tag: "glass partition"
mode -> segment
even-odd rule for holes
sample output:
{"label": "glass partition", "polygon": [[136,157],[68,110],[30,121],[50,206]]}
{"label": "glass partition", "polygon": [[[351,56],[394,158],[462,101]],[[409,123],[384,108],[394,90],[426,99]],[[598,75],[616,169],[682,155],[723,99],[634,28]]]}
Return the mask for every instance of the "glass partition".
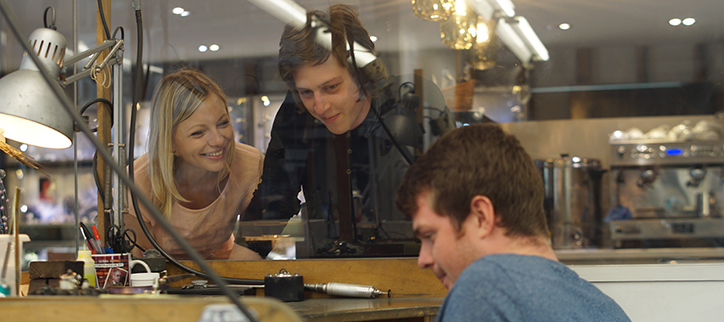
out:
{"label": "glass partition", "polygon": [[[416,116],[422,130],[420,146],[404,148],[413,160],[387,154],[400,152],[391,142],[382,140],[355,150],[385,169],[369,172],[362,186],[339,192],[336,179],[316,183],[320,191],[303,191],[298,196],[303,204],[296,216],[247,215],[238,222],[236,241],[263,254],[265,258],[416,256],[418,246],[408,221],[391,206],[395,186],[410,160],[413,161],[447,126],[494,122],[517,136],[534,159],[537,159],[546,187],[550,188],[545,202],[554,246],[565,263],[664,262],[669,260],[712,260],[724,257],[723,110],[724,27],[719,4],[712,1],[636,1],[634,4],[613,1],[513,1],[511,8],[487,0],[456,1],[467,5],[466,15],[449,12],[449,18],[432,17],[440,14],[410,0],[316,1],[296,0],[303,9],[325,10],[331,3],[351,4],[373,38],[378,58],[392,75],[400,75],[396,88],[398,105],[409,82],[422,89],[422,111]],[[212,2],[145,1],[142,5],[144,86],[134,152],[137,157],[146,152],[147,112],[154,88],[163,76],[186,66],[200,70],[219,83],[228,97],[236,140],[267,152],[277,111],[288,93],[277,68],[279,43],[284,26],[277,11],[255,5],[256,1],[212,1]],[[62,252],[73,249],[73,197],[77,194],[80,220],[94,222],[97,192],[91,170],[94,148],[79,134],[75,144],[81,165],[74,176],[73,151],[30,148],[24,151],[44,165],[51,177],[17,164],[5,155],[6,184],[12,197],[16,186],[25,189],[21,202],[25,209],[21,225],[28,233],[46,227],[44,233],[35,233],[26,249]],[[56,12],[55,26],[67,38],[69,54],[95,46],[97,27],[96,6],[71,0],[10,1],[9,6],[26,36],[43,25],[43,10],[52,5]],[[113,1],[108,19],[110,31],[122,26],[125,40],[123,109],[130,111],[137,32],[130,2]],[[24,52],[5,20],[0,23],[0,76],[18,69]],[[88,78],[66,88],[78,107],[95,98],[95,83]],[[61,226],[67,232],[46,242],[47,231]],[[340,212],[339,195],[347,194],[351,211]],[[89,109],[85,114],[93,121],[96,108]],[[338,143],[323,140],[320,144],[330,147]],[[74,178],[80,181],[77,193],[74,191]],[[49,211],[34,205],[50,204]]]}

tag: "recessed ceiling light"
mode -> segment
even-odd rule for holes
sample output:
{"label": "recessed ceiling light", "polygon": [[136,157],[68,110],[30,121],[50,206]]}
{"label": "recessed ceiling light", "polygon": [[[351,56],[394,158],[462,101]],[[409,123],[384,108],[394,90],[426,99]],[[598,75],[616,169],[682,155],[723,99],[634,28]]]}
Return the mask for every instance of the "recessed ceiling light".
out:
{"label": "recessed ceiling light", "polygon": [[370,40],[373,42],[375,42],[379,39],[375,36],[371,35],[370,38]]}
{"label": "recessed ceiling light", "polygon": [[559,25],[559,29],[564,30],[569,30],[571,28],[570,24],[566,23],[562,23]]}
{"label": "recessed ceiling light", "polygon": [[190,12],[188,11],[183,11],[180,15],[180,16],[185,17],[189,16],[190,14]]}
{"label": "recessed ceiling light", "polygon": [[693,25],[696,21],[694,18],[684,18],[682,22],[684,25],[689,26]]}
{"label": "recessed ceiling light", "polygon": [[672,26],[677,26],[681,24],[682,23],[681,19],[678,18],[674,18],[669,20],[669,24]]}
{"label": "recessed ceiling light", "polygon": [[209,46],[209,50],[214,51],[214,52],[219,50],[220,49],[219,45],[215,44],[213,44]]}
{"label": "recessed ceiling light", "polygon": [[176,7],[172,9],[172,13],[179,15],[185,11],[182,7]]}
{"label": "recessed ceiling light", "polygon": [[208,49],[208,47],[204,45],[200,45],[198,48],[199,51],[202,52],[206,52]]}

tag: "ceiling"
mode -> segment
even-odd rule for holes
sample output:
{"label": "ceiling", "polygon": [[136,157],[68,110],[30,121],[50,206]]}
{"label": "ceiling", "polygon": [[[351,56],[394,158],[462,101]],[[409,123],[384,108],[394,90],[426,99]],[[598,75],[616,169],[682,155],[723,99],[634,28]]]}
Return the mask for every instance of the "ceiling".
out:
{"label": "ceiling", "polygon": [[[546,47],[563,46],[613,46],[620,45],[710,41],[724,39],[724,6],[717,0],[513,0],[517,14],[527,18]],[[143,2],[144,60],[153,62],[183,60],[209,60],[233,57],[271,56],[276,54],[283,23],[248,1],[240,0],[148,0]],[[322,9],[333,3],[347,3],[359,8],[361,19],[370,32],[378,38],[378,51],[386,51],[444,49],[439,37],[439,23],[421,20],[412,13],[410,0],[296,0],[303,8]],[[65,34],[68,39],[72,39],[73,0],[9,0],[9,6],[22,26],[22,31],[26,36],[34,29],[42,26],[43,9],[50,4],[56,8],[58,30]],[[127,57],[135,56],[135,20],[130,1],[112,1],[111,32],[117,26],[124,26]],[[95,40],[95,1],[78,1],[77,20],[78,40],[92,44]],[[18,49],[4,19],[0,19],[0,43],[9,49],[3,63],[8,70],[19,64],[19,58],[10,58]],[[693,17],[698,20],[692,27],[670,27],[667,20],[674,17]],[[200,44],[217,44],[222,48],[217,52],[200,53],[197,49]],[[171,9],[177,5],[191,12],[187,18],[172,14]],[[565,21],[573,26],[569,31],[559,30],[556,25]]]}

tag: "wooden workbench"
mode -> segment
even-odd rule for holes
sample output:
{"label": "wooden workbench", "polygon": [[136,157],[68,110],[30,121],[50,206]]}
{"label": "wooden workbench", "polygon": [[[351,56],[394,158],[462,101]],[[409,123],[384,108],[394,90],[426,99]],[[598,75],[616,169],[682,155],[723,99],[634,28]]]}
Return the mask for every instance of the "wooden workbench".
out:
{"label": "wooden workbench", "polygon": [[[318,259],[283,261],[209,261],[210,266],[222,276],[249,279],[263,279],[265,275],[275,273],[283,268],[292,273],[302,274],[305,283],[318,283],[339,282],[374,286],[383,291],[391,290],[391,297],[382,296],[376,299],[358,299],[334,297],[321,293],[305,291],[305,301],[284,303],[277,300],[263,297],[263,289],[258,290],[255,296],[243,296],[242,302],[260,315],[262,321],[280,322],[293,321],[416,321],[423,322],[434,321],[446,290],[431,272],[417,267],[416,258],[377,258],[373,259]],[[176,322],[185,321],[196,322],[209,305],[221,304],[230,305],[230,301],[222,296],[179,296],[171,295],[151,296],[107,295],[102,297],[82,296],[36,296],[0,299],[0,316],[2,321],[57,321],[61,322],[108,321],[172,321]],[[168,265],[169,276],[185,274],[179,267]],[[190,278],[175,282],[172,286],[179,286],[199,278]],[[192,267],[197,268],[191,262],[182,262]]]}
{"label": "wooden workbench", "polygon": [[[97,321],[120,322],[157,321],[198,322],[203,311],[215,305],[231,306],[231,302],[223,296],[171,296],[167,295],[145,296],[114,295],[101,297],[87,296],[38,296],[7,298],[0,298],[0,321],[11,321],[44,322],[48,321],[63,322],[93,322]],[[311,299],[299,302],[285,303],[274,299],[248,296],[240,298],[249,310],[257,313],[261,322],[291,322],[304,321],[315,322],[336,321],[395,321],[400,320],[426,322],[435,320],[442,298],[394,298],[364,299]]]}
{"label": "wooden workbench", "polygon": [[[405,258],[327,259],[317,259],[242,261],[209,261],[208,264],[219,274],[226,277],[263,280],[265,275],[278,273],[282,268],[293,274],[298,273],[303,276],[304,283],[312,284],[334,282],[356,284],[373,286],[383,291],[391,290],[392,298],[407,297],[444,297],[447,291],[429,269],[423,270],[417,266],[417,258]],[[187,273],[175,266],[168,266],[168,275],[179,275]],[[306,291],[305,298],[330,298],[325,294]],[[177,282],[173,285],[178,286],[189,283],[192,279],[186,279]],[[196,265],[190,262],[181,262],[193,268],[198,269]],[[258,294],[263,297],[263,289]]]}
{"label": "wooden workbench", "polygon": [[287,303],[294,311],[302,317],[304,321],[315,322],[371,321],[415,321],[426,322],[435,320],[443,298],[398,298],[356,299],[329,298],[327,299],[310,299],[300,302]]}
{"label": "wooden workbench", "polygon": [[[152,321],[197,322],[202,316],[202,312],[212,305],[231,305],[230,301],[223,297],[185,297],[162,295],[141,297],[124,295],[102,296],[38,296],[7,298],[0,298],[0,320],[4,321],[45,322],[49,321],[60,322],[90,322],[105,321],[109,322]],[[257,313],[260,321],[281,322],[302,321],[299,315],[282,302],[266,298],[249,297],[242,299],[242,303],[249,309]]]}

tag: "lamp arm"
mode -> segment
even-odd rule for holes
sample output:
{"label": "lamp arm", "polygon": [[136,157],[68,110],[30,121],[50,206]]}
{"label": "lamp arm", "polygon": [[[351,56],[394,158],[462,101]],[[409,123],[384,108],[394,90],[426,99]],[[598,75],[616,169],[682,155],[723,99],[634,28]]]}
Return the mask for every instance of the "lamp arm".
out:
{"label": "lamp arm", "polygon": [[[117,56],[119,53],[118,54],[119,48],[122,52],[123,51],[123,47],[124,41],[122,40],[117,40],[115,46],[111,49],[109,53],[101,63],[101,64],[97,65],[96,69],[104,69],[108,64],[112,57],[113,58],[114,58],[117,63],[115,64],[120,64],[121,59],[119,60]],[[87,63],[85,68],[90,68],[92,65],[90,61]],[[97,59],[97,55],[93,56]]]}
{"label": "lamp arm", "polygon": [[102,43],[92,48],[86,50],[78,54],[68,58],[63,61],[64,65],[63,70],[65,71],[68,66],[72,65],[85,58],[92,55],[88,63],[83,67],[83,71],[70,76],[60,82],[60,85],[64,87],[90,75],[93,71],[92,67],[101,52],[109,48],[111,48],[109,53],[101,64],[97,65],[96,70],[98,71],[105,68],[109,63],[112,65],[121,63],[123,59],[116,56],[118,52],[123,50],[124,41],[121,39],[114,39],[112,40],[106,40]]}
{"label": "lamp arm", "polygon": [[195,249],[181,236],[160,211],[126,174],[124,169],[116,162],[111,154],[91,131],[82,118],[76,111],[58,83],[50,77],[46,67],[42,63],[36,54],[24,40],[20,32],[15,16],[11,14],[5,0],[0,0],[0,12],[5,18],[11,30],[42,74],[44,79],[61,102],[62,107],[72,118],[75,122],[77,127],[84,133],[97,149],[97,153],[101,156],[112,169],[148,210],[153,217],[186,252],[193,261],[197,263],[200,269],[205,272],[212,281],[218,285],[221,290],[240,310],[251,322],[258,322],[257,318],[249,312],[246,306],[242,304],[237,293],[233,292],[226,283],[212,268],[204,259],[199,252]]}
{"label": "lamp arm", "polygon": [[63,61],[68,64],[73,64],[93,54],[97,54],[108,48],[113,47],[118,40],[106,40],[102,43],[94,47],[88,49],[73,56],[67,58]]}

